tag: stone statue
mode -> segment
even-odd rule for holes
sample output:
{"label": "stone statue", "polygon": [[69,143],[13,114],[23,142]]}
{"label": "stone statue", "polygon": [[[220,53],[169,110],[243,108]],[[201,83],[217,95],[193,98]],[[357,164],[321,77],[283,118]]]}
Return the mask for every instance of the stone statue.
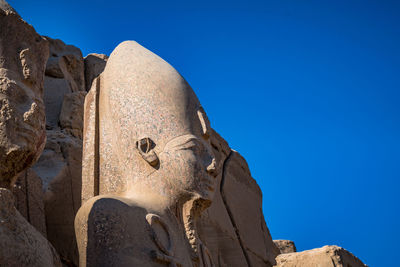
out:
{"label": "stone statue", "polygon": [[23,21],[20,17],[5,1],[1,0],[0,5],[0,266],[62,266],[55,250],[42,234],[37,231],[15,208],[13,195],[10,190],[13,186],[19,174],[27,169],[36,162],[42,151],[46,142],[45,121],[43,98],[43,79],[48,53],[48,44],[46,40],[36,33],[32,26]]}
{"label": "stone statue", "polygon": [[91,89],[85,100],[82,197],[82,206],[75,217],[75,227],[80,259],[80,266],[214,266],[208,250],[198,237],[196,229],[196,220],[201,212],[210,205],[215,189],[215,181],[219,168],[212,151],[210,141],[211,128],[207,117],[191,87],[177,71],[161,58],[133,41],[127,41],[122,43],[113,51],[102,74],[94,81]]}

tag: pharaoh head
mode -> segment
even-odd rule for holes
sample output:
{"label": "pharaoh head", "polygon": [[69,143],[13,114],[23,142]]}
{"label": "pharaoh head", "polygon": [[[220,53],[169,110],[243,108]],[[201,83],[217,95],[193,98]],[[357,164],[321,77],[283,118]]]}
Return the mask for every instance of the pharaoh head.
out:
{"label": "pharaoh head", "polygon": [[[91,90],[92,96],[87,97],[85,107],[84,159],[83,182],[91,179],[85,170],[85,160],[89,143],[98,148],[98,154],[92,157],[97,158],[98,170],[88,174],[98,176],[94,181],[94,194],[118,193],[130,196],[143,193],[160,196],[163,202],[174,202],[184,199],[194,197],[206,200],[212,200],[218,167],[209,142],[211,130],[207,116],[190,86],[176,70],[161,58],[133,41],[128,41],[120,44],[112,53],[107,63],[105,70],[94,84]],[[91,102],[97,103],[95,108],[91,107]],[[87,113],[97,114],[96,118]],[[84,191],[83,199],[88,198]]]}

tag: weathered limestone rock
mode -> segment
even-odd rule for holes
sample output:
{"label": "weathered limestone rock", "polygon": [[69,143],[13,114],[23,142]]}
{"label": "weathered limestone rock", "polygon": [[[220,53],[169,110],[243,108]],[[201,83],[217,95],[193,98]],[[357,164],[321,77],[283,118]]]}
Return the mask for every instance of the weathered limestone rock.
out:
{"label": "weathered limestone rock", "polygon": [[88,55],[87,55],[84,60],[85,68],[85,72],[86,90],[89,91],[91,87],[93,80],[100,75],[103,71],[106,65],[107,59],[108,61],[108,56],[103,54],[99,54],[93,53]]}
{"label": "weathered limestone rock", "polygon": [[71,45],[66,45],[60,40],[53,39],[46,37],[50,44],[50,50],[46,68],[44,84],[44,100],[46,108],[46,123],[47,129],[55,129],[59,128],[61,110],[65,95],[75,92],[81,91],[85,91],[84,67],[84,63],[81,51],[77,48]]}
{"label": "weathered limestone rock", "polygon": [[44,195],[42,187],[42,182],[40,178],[32,169],[28,169],[21,174],[14,185],[12,191],[15,197],[17,210],[21,213],[21,215],[45,237],[47,236],[45,216],[44,203]]}
{"label": "weathered limestone rock", "polygon": [[279,249],[281,254],[288,253],[297,252],[296,247],[293,241],[289,240],[272,240]]}
{"label": "weathered limestone rock", "polygon": [[47,238],[57,250],[64,261],[74,263],[78,263],[78,256],[76,242],[74,232],[74,218],[76,213],[80,206],[81,190],[81,165],[82,141],[78,138],[71,136],[63,131],[53,130],[47,130],[48,136],[46,146],[38,162],[32,168],[42,180],[43,184],[47,230]]}
{"label": "weathered limestone rock", "polygon": [[277,262],[276,267],[295,267],[299,266],[316,267],[365,267],[366,265],[362,263],[359,259],[352,254],[346,250],[340,247],[336,246],[323,246],[325,247],[294,253],[281,254],[276,258]]}
{"label": "weathered limestone rock", "polygon": [[3,0],[2,5],[6,10],[0,9],[0,92],[1,97],[0,106],[0,187],[10,188],[20,173],[35,162],[43,149],[45,142],[45,121],[43,99],[43,76],[48,50],[48,43],[36,33],[32,26],[24,22]]}
{"label": "weathered limestone rock", "polygon": [[[61,41],[45,37],[51,45],[45,73],[44,92],[47,120],[47,141],[46,146],[38,161],[32,168],[42,182],[44,195],[44,215],[42,219],[46,221],[46,226],[47,237],[57,250],[65,263],[78,265],[78,255],[74,231],[74,217],[80,205],[81,197],[81,164],[83,120],[83,102],[86,94],[84,80],[84,63],[80,50],[74,46],[66,45]],[[29,190],[25,195],[21,192],[16,195],[18,203],[23,203],[27,199],[31,198]],[[29,209],[23,214],[35,214],[35,211]],[[18,205],[22,209],[24,205]]]}
{"label": "weathered limestone rock", "polygon": [[221,194],[227,210],[230,215],[232,223],[237,231],[238,237],[247,259],[250,266],[271,266],[275,264],[275,257],[279,254],[279,250],[274,244],[264,219],[262,211],[262,193],[259,187],[255,181],[251,176],[248,166],[244,158],[237,152],[232,150],[230,155],[224,165],[224,176],[221,185]]}
{"label": "weathered limestone rock", "polygon": [[[222,170],[216,178],[216,187],[217,189],[212,203],[210,207],[202,213],[199,221],[197,225],[200,239],[205,243],[209,250],[214,263],[218,266],[247,266],[247,261],[236,232],[231,220],[230,216],[226,208],[221,195],[221,183],[223,172]],[[214,131],[212,132],[211,139],[211,144],[217,160],[222,168],[223,164],[230,153],[231,149],[225,140]]]}
{"label": "weathered limestone rock", "polygon": [[12,192],[7,189],[0,188],[0,249],[0,266],[7,266],[17,267],[24,266],[35,266],[39,267],[46,266],[61,266],[61,263],[55,250],[45,238],[31,225],[21,215],[14,206],[14,201]]}
{"label": "weathered limestone rock", "polygon": [[25,170],[35,163],[43,149],[46,140],[45,129],[45,120],[43,100],[43,81],[45,66],[48,55],[48,42],[37,34],[31,26],[22,20],[19,16],[5,1],[0,1],[0,8],[0,109],[0,266],[62,266],[55,250],[42,234],[37,231],[15,208],[13,194],[10,190],[13,186],[19,174],[25,172],[21,187],[14,188],[16,195],[22,195],[25,190],[25,203],[17,202],[27,217],[40,231],[44,232],[43,213],[41,209],[43,205],[39,179],[30,171]]}
{"label": "weathered limestone rock", "polygon": [[[211,139],[211,143],[218,162],[222,165],[222,172],[217,178],[217,182],[219,190],[217,191],[212,204],[202,215],[198,226],[200,237],[210,250],[214,262],[218,262],[220,266],[271,266],[275,264],[275,258],[279,253],[272,240],[263,218],[261,207],[261,192],[252,177],[245,161],[237,152],[231,150],[225,140],[214,132]],[[240,198],[236,197],[240,194]]]}
{"label": "weathered limestone rock", "polygon": [[77,138],[82,139],[83,125],[83,106],[86,93],[85,91],[73,92],[75,93],[65,94],[61,110],[60,119],[60,124],[61,128],[71,135]]}

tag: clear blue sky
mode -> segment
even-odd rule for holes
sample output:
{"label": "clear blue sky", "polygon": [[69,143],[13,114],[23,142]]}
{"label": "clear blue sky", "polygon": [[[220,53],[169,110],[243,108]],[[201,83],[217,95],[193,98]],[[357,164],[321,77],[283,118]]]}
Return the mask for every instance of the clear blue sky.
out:
{"label": "clear blue sky", "polygon": [[109,54],[118,43],[125,40],[135,40],[170,62],[191,84],[206,110],[215,129],[237,150],[247,159],[253,175],[262,189],[264,214],[273,238],[294,240],[299,250],[311,249],[328,244],[336,244],[349,250],[371,266],[398,266],[398,243],[400,239],[400,103],[400,1],[394,1],[208,1],[76,1],[27,1],[9,0],[10,4],[41,34],[60,39],[81,48],[84,55],[93,52]]}

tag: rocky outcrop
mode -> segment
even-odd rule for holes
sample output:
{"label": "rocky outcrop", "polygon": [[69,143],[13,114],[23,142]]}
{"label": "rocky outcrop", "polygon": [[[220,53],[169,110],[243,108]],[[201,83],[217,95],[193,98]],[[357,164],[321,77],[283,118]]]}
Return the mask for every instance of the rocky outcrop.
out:
{"label": "rocky outcrop", "polygon": [[0,265],[17,267],[24,266],[34,266],[38,267],[47,266],[61,266],[61,263],[55,250],[42,234],[37,231],[32,225],[27,222],[23,216],[18,212],[14,206],[14,202],[12,192],[4,188],[0,188],[0,243]]}
{"label": "rocky outcrop", "polygon": [[75,215],[80,205],[81,175],[81,163],[82,141],[78,138],[74,137],[63,131],[59,130],[47,130],[47,141],[46,146],[38,162],[31,168],[36,172],[43,182],[45,213],[47,228],[47,235],[48,239],[55,247],[64,261],[76,263],[78,258],[73,225]]}
{"label": "rocky outcrop", "polygon": [[1,5],[4,9],[0,9],[0,93],[1,97],[0,106],[0,187],[10,188],[19,174],[34,163],[42,152],[45,142],[45,118],[43,100],[43,75],[48,53],[48,42],[37,34],[32,26],[28,24],[3,1]]}
{"label": "rocky outcrop", "polygon": [[[76,47],[64,44],[61,40],[56,40],[45,37],[50,46],[46,68],[44,78],[44,101],[46,109],[46,129],[47,141],[44,149],[37,163],[27,173],[38,179],[41,185],[42,199],[41,216],[31,217],[35,214],[39,214],[32,205],[37,201],[27,201],[38,194],[32,194],[32,189],[35,193],[37,187],[33,188],[31,181],[26,182],[26,175],[21,175],[14,190],[14,194],[17,200],[18,208],[27,220],[47,237],[57,250],[65,263],[77,265],[78,259],[74,230],[74,217],[80,205],[81,185],[82,137],[83,117],[83,105],[86,94],[84,62],[81,51]],[[36,221],[45,221],[44,227],[40,226]]]}
{"label": "rocky outcrop", "polygon": [[72,136],[77,138],[82,139],[83,111],[83,106],[86,94],[86,91],[79,91],[64,95],[63,101],[60,115],[59,120],[60,127],[67,133]]}
{"label": "rocky outcrop", "polygon": [[222,172],[217,178],[218,180],[219,190],[216,194],[211,205],[202,215],[199,227],[199,236],[208,247],[212,255],[214,262],[218,262],[220,266],[271,266],[275,264],[275,258],[280,252],[273,242],[262,213],[262,196],[261,191],[255,181],[251,176],[247,163],[244,159],[238,152],[231,150],[227,142],[214,131],[212,135],[211,143],[218,162],[222,165]]}
{"label": "rocky outcrop", "polygon": [[[221,172],[216,178],[216,188],[218,188],[213,200],[211,206],[202,213],[200,220],[198,224],[199,237],[206,245],[209,250],[214,263],[218,263],[219,266],[247,266],[247,261],[240,242],[238,236],[237,232],[232,222],[230,215],[227,210],[221,193],[221,183],[223,172]],[[220,165],[220,168],[223,168],[223,164],[230,154],[231,150],[227,142],[214,131],[211,135],[211,145],[217,161]]]}
{"label": "rocky outcrop", "polygon": [[[3,0],[0,3],[0,134],[0,266],[61,266],[58,254],[46,238],[43,208],[43,198],[40,179],[28,168],[36,162],[45,145],[45,115],[43,101],[43,80],[46,62],[48,55],[48,42],[35,32],[32,26],[23,21],[20,16]],[[15,205],[13,193],[8,189],[13,189],[18,201]],[[27,219],[25,219],[15,207],[17,205]],[[19,175],[19,183],[14,185]]]}
{"label": "rocky outcrop", "polygon": [[366,265],[362,263],[359,259],[352,254],[346,250],[340,247],[336,246],[323,246],[325,247],[295,253],[291,253],[283,254],[279,255],[276,259],[277,263],[276,267],[295,267],[299,266],[316,267],[365,267]]}
{"label": "rocky outcrop", "polygon": [[44,94],[47,121],[46,125],[47,133],[47,142],[44,150],[38,161],[32,168],[42,181],[43,185],[45,214],[48,240],[53,244],[65,262],[77,264],[78,258],[73,224],[75,215],[80,205],[81,183],[81,168],[83,113],[83,104],[86,94],[84,72],[84,61],[80,49],[73,46],[64,44],[61,40],[56,40],[46,37],[50,44],[49,59],[47,63],[45,75]]}
{"label": "rocky outcrop", "polygon": [[275,245],[279,248],[281,254],[288,253],[297,252],[296,247],[293,241],[289,240],[274,240]]}
{"label": "rocky outcrop", "polygon": [[44,204],[44,194],[42,188],[42,181],[38,175],[32,169],[28,169],[21,174],[14,185],[12,191],[15,197],[16,202],[15,206],[22,216],[45,237],[47,236],[45,215]]}
{"label": "rocky outcrop", "polygon": [[[81,51],[77,48],[71,45],[66,45],[61,40],[57,40],[46,37],[50,44],[49,58],[46,66],[44,90],[44,98],[46,109],[46,125],[47,129],[57,129],[59,126],[61,111],[65,95],[80,91],[85,91],[84,70],[84,63]],[[75,116],[81,116],[83,115],[77,114]]]}

